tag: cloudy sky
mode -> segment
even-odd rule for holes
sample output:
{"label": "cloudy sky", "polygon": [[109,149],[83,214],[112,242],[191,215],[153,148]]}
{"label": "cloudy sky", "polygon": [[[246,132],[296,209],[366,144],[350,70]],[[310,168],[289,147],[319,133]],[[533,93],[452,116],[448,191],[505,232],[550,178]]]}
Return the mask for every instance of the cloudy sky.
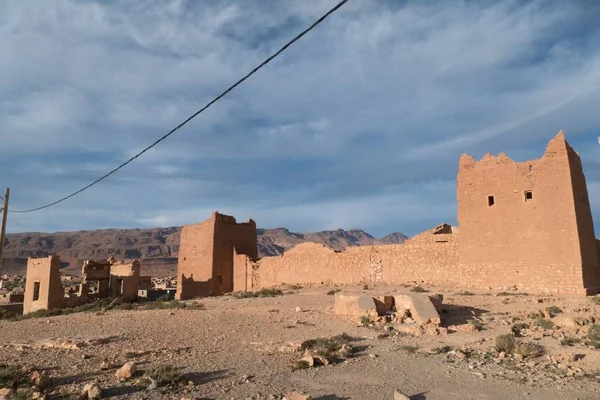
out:
{"label": "cloudy sky", "polygon": [[[442,222],[456,223],[455,182],[459,155],[465,151],[479,159],[485,152],[504,152],[518,161],[540,157],[547,141],[561,129],[582,157],[596,221],[600,218],[600,1],[444,1],[352,0],[247,82],[148,153],[113,176],[81,194],[51,208],[28,214],[9,214],[9,232],[169,226],[203,221],[215,209],[242,219],[253,218],[261,228],[284,226],[295,231],[360,228],[378,237],[396,230],[412,235]],[[65,196],[101,176],[173,128],[332,7],[338,0],[226,0],[182,1],[5,0],[0,3],[0,185],[11,188],[11,209],[37,207]]]}

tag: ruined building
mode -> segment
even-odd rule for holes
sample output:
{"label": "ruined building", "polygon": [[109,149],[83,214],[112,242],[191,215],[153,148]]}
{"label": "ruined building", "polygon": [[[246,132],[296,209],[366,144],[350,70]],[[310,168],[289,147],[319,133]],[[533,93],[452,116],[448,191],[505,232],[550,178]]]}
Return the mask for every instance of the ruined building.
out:
{"label": "ruined building", "polygon": [[443,224],[419,234],[400,245],[387,245],[352,247],[338,253],[320,244],[306,243],[299,245],[280,256],[257,259],[255,223],[251,220],[245,224],[237,224],[234,218],[216,213],[202,224],[187,226],[182,230],[178,271],[178,297],[182,299],[239,290],[249,290],[281,284],[304,284],[319,283],[356,284],[365,282],[397,284],[417,282],[464,288],[500,289],[516,288],[530,292],[595,294],[600,292],[600,243],[595,236],[587,189],[580,157],[567,142],[561,130],[548,144],[546,150],[540,159],[517,163],[502,153],[497,157],[486,154],[480,162],[465,154],[460,157],[457,181],[458,228]]}
{"label": "ruined building", "polygon": [[[184,226],[181,232],[177,279],[178,285],[176,295],[177,299],[190,299],[196,297],[223,294],[234,290],[234,259],[244,263],[257,258],[257,244],[256,225],[254,221],[250,220],[244,223],[237,223],[234,217],[213,212],[212,217],[200,224]],[[246,280],[245,271],[241,279]]]}
{"label": "ruined building", "polygon": [[105,261],[85,261],[82,268],[82,281],[79,292],[76,296],[65,295],[65,290],[61,282],[61,260],[56,254],[45,258],[29,258],[27,265],[26,285],[24,297],[23,314],[45,309],[50,310],[76,306],[92,300],[104,298],[120,298],[126,301],[133,301],[137,299],[140,276],[140,263],[138,259],[128,263],[112,259]]}

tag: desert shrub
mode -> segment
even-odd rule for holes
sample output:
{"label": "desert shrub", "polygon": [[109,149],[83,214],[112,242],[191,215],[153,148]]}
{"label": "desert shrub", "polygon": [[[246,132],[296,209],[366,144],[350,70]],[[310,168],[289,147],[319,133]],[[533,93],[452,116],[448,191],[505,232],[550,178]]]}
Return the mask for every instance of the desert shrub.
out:
{"label": "desert shrub", "polygon": [[527,342],[521,342],[517,341],[515,346],[514,353],[520,355],[524,358],[533,358],[542,356],[546,352],[543,346],[539,344],[535,343]]}
{"label": "desert shrub", "polygon": [[561,313],[562,313],[562,311],[559,307],[555,306],[551,306],[546,309],[550,316],[551,317],[553,317]]}
{"label": "desert shrub", "polygon": [[370,287],[366,284],[363,285],[363,290],[368,290],[369,288]]}
{"label": "desert shrub", "polygon": [[360,317],[360,322],[363,327],[369,327],[373,325],[374,323],[374,322],[370,316],[369,316],[364,315]]}
{"label": "desert shrub", "polygon": [[555,325],[553,322],[543,318],[540,317],[535,320],[535,324],[540,327],[546,329],[552,329],[556,326]]}
{"label": "desert shrub", "polygon": [[480,321],[476,319],[472,319],[468,320],[468,323],[472,325],[479,331],[484,330],[485,328],[484,324]]}
{"label": "desert shrub", "polygon": [[518,324],[514,324],[511,328],[512,333],[516,336],[520,336],[522,330],[529,328],[530,325],[527,323],[516,323]]}
{"label": "desert shrub", "polygon": [[562,339],[560,343],[564,346],[572,346],[580,342],[580,338],[566,337]]}
{"label": "desert shrub", "polygon": [[600,305],[600,296],[592,296],[594,297],[590,297],[591,302],[597,305]]}
{"label": "desert shrub", "polygon": [[329,291],[325,294],[330,295],[334,295],[342,290],[340,289],[333,289]]}
{"label": "desert shrub", "polygon": [[293,362],[292,367],[292,371],[300,370],[309,368],[309,364],[307,361],[303,360],[297,360]]}
{"label": "desert shrub", "polygon": [[475,294],[473,293],[468,291],[465,291],[457,293],[457,295],[464,296],[472,296]]}
{"label": "desert shrub", "polygon": [[425,293],[429,291],[428,290],[422,287],[417,285],[418,286],[414,286],[411,290],[411,292],[421,293]]}
{"label": "desert shrub", "polygon": [[349,344],[356,339],[344,333],[339,335],[331,337],[310,339],[303,342],[300,347],[300,351],[304,351],[309,350],[313,353],[319,354],[327,358],[331,362],[337,362],[347,357],[353,353],[355,349]]}
{"label": "desert shrub", "polygon": [[442,346],[444,347],[440,347],[432,349],[430,352],[434,354],[444,354],[449,352],[453,350],[454,349],[450,346]]}
{"label": "desert shrub", "polygon": [[266,297],[273,297],[280,296],[284,294],[282,290],[278,289],[264,288],[260,290],[255,292],[236,292],[231,295],[237,299],[251,298]]}
{"label": "desert shrub", "polygon": [[288,285],[287,288],[291,290],[298,290],[302,289],[302,286],[300,285],[295,284],[291,285]]}
{"label": "desert shrub", "polygon": [[16,365],[0,364],[0,387],[5,388],[15,388],[21,385],[28,384],[28,374],[20,367]]}
{"label": "desert shrub", "polygon": [[498,352],[504,352],[510,354],[515,350],[516,344],[516,340],[513,334],[507,334],[505,335],[501,335],[496,338],[496,343],[495,347]]}
{"label": "desert shrub", "polygon": [[400,347],[399,345],[399,349],[407,352],[412,354],[416,352],[419,348],[418,346],[405,345],[401,345]]}
{"label": "desert shrub", "polygon": [[519,294],[517,293],[502,291],[497,294],[497,296],[516,296]]}
{"label": "desert shrub", "polygon": [[176,368],[170,365],[161,365],[152,368],[148,370],[145,374],[149,377],[153,379],[158,387],[169,386],[174,386],[181,382],[183,376],[178,372]]}

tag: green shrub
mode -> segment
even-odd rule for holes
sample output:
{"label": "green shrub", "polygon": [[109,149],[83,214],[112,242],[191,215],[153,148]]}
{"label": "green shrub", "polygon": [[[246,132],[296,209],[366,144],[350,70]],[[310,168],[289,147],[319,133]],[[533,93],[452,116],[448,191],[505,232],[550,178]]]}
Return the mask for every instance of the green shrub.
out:
{"label": "green shrub", "polygon": [[182,376],[177,370],[177,369],[170,365],[162,365],[154,367],[147,371],[146,370],[146,375],[153,379],[158,387],[170,386],[174,386],[181,382]]}
{"label": "green shrub", "polygon": [[556,326],[555,325],[553,322],[543,318],[540,317],[535,320],[535,324],[540,327],[546,329],[552,329]]}
{"label": "green shrub", "polygon": [[429,291],[428,290],[420,286],[414,286],[411,290],[411,292],[421,293],[425,293]]}
{"label": "green shrub", "polygon": [[560,343],[564,346],[572,346],[580,342],[580,339],[578,338],[566,337],[562,339]]}
{"label": "green shrub", "polygon": [[325,294],[330,295],[334,295],[342,290],[340,289],[333,289],[329,291]]}

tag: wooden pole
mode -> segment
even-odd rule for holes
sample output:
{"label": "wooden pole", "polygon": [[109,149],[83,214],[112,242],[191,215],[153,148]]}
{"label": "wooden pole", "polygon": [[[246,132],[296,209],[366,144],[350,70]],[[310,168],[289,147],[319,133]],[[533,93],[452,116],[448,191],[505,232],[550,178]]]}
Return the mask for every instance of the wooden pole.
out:
{"label": "wooden pole", "polygon": [[0,277],[2,274],[3,252],[4,243],[5,239],[5,233],[7,220],[10,189],[6,187],[4,198],[4,202],[2,210],[2,221],[0,231]]}

